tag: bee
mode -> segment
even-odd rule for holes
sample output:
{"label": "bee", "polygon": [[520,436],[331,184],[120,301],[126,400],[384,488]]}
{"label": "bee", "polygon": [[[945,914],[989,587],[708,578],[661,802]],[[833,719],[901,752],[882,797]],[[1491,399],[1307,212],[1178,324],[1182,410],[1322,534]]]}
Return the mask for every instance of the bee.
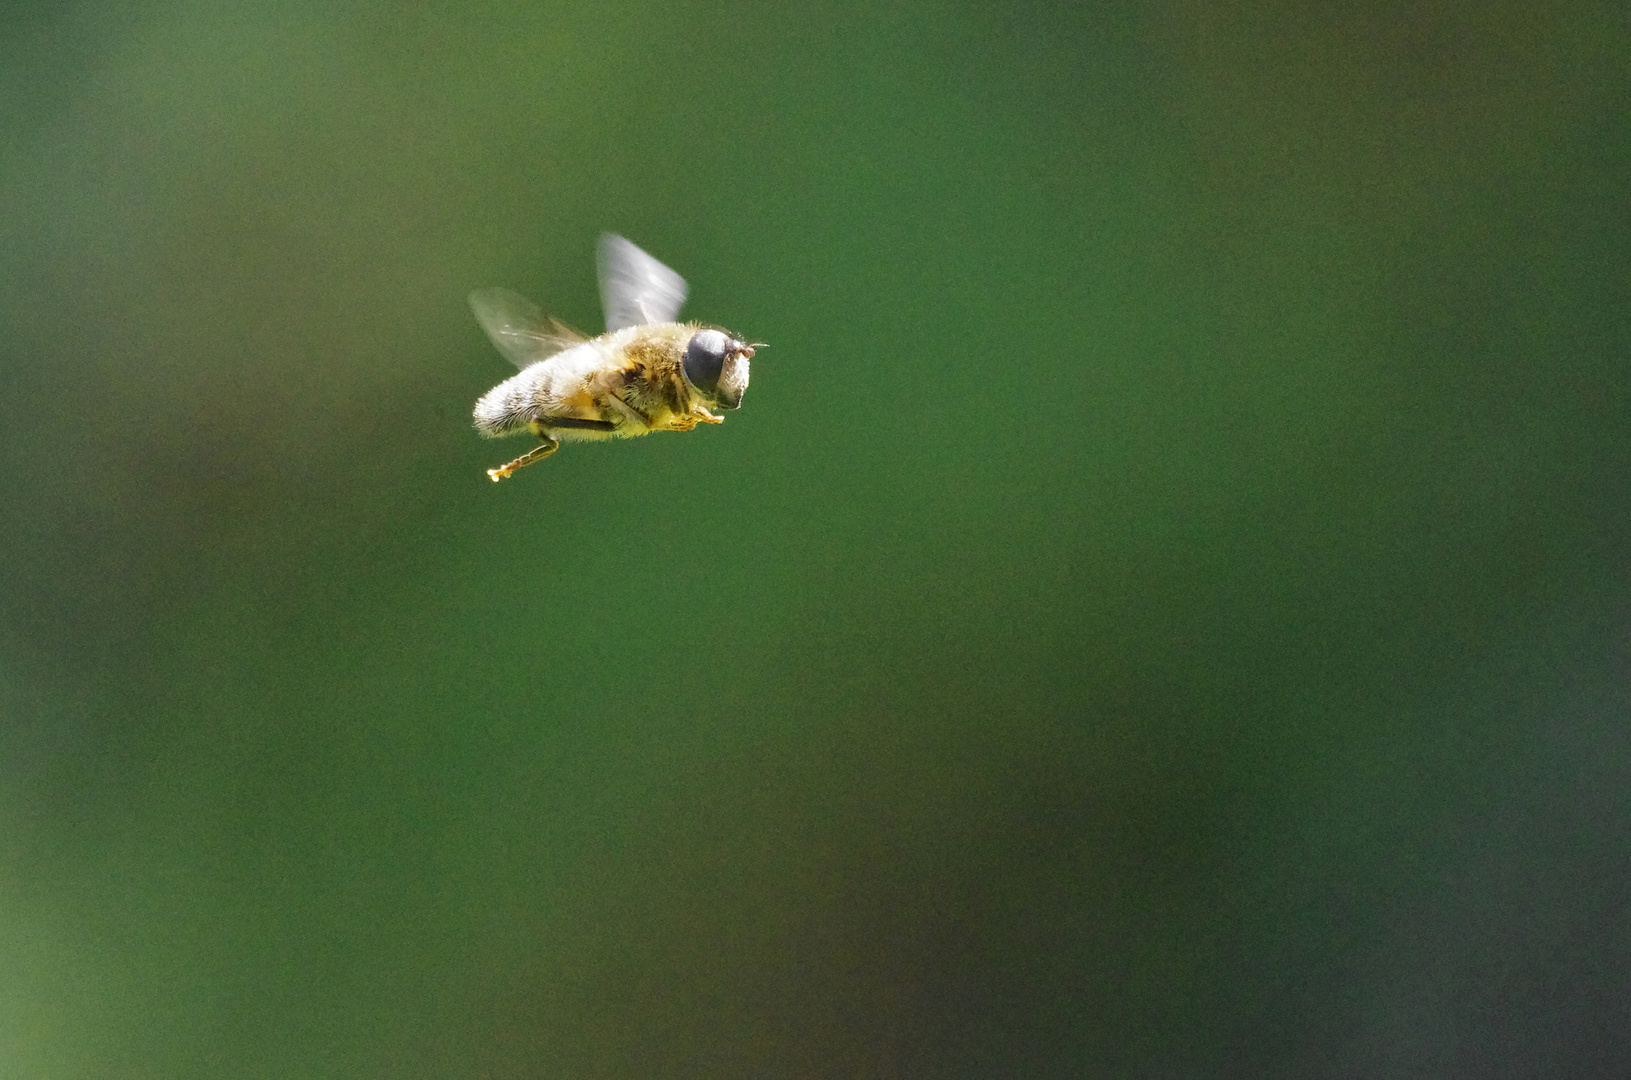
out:
{"label": "bee", "polygon": [[468,297],[474,314],[499,351],[522,370],[477,400],[473,424],[484,437],[499,437],[527,432],[540,439],[540,445],[487,473],[494,483],[556,452],[561,442],[638,437],[654,431],[689,431],[699,423],[723,423],[710,408],[737,410],[749,382],[749,361],[764,343],[749,344],[723,328],[675,320],[688,292],[683,278],[624,237],[603,233],[598,244],[598,277],[608,332],[590,340],[550,317],[519,294],[503,288],[478,289]]}

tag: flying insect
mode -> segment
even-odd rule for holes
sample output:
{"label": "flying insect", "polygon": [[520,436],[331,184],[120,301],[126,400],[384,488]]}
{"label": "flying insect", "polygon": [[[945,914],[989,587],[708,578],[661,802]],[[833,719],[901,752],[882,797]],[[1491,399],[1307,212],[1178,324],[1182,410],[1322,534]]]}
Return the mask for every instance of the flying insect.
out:
{"label": "flying insect", "polygon": [[597,265],[607,333],[590,339],[552,318],[519,294],[503,288],[478,289],[468,297],[476,318],[500,352],[522,370],[481,397],[474,407],[474,426],[486,438],[531,433],[541,444],[504,465],[486,471],[494,483],[554,453],[562,442],[630,438],[656,431],[689,431],[699,424],[724,422],[712,409],[737,410],[749,381],[749,361],[764,343],[749,344],[721,327],[675,320],[688,292],[684,278],[623,237],[607,233],[599,237]]}

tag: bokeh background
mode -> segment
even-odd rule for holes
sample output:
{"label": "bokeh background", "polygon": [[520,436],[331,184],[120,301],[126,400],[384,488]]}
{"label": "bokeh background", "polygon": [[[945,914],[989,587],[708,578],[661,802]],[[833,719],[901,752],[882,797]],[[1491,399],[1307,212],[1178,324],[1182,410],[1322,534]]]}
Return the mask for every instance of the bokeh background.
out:
{"label": "bokeh background", "polygon": [[[0,1067],[4,1078],[1440,1077],[1625,1075],[1631,1052],[1631,8],[1604,2],[1153,3],[368,3],[60,0],[7,6],[0,31]],[[766,341],[744,409],[720,428],[566,451],[498,486],[482,474],[526,445],[480,441],[467,422],[472,400],[509,373],[465,308],[471,288],[510,285],[577,326],[599,325],[592,245],[602,228],[625,233],[690,279],[689,313]]]}

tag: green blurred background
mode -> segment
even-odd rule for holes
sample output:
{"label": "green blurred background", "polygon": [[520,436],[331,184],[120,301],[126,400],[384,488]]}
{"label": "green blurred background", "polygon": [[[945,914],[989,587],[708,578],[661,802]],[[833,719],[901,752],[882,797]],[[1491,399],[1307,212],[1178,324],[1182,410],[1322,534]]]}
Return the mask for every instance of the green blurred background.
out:
{"label": "green blurred background", "polygon": [[[1631,1067],[1631,18],[1622,4],[1423,3],[781,4],[264,3],[81,1],[8,6],[0,51],[0,1078],[1592,1076]],[[690,279],[689,313],[766,342],[743,410],[718,429],[568,450],[498,486],[482,470],[523,450],[470,431],[470,403],[509,372],[465,308],[471,288],[506,284],[581,327],[599,325],[592,247],[600,229],[623,232]]]}

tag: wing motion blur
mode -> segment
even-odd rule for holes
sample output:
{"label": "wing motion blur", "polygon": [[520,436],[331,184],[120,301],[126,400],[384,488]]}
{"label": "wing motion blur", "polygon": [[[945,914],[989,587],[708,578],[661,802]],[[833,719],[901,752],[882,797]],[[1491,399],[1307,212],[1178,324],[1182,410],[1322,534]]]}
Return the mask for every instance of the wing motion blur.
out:
{"label": "wing motion blur", "polygon": [[639,325],[674,321],[686,297],[687,285],[681,276],[623,237],[607,233],[601,236],[598,248],[598,266],[603,305],[608,332]]}
{"label": "wing motion blur", "polygon": [[477,290],[469,294],[470,305],[479,322],[499,351],[518,367],[523,368],[554,355],[583,341],[584,337],[558,321],[545,317],[538,307],[516,292],[497,287]]}

